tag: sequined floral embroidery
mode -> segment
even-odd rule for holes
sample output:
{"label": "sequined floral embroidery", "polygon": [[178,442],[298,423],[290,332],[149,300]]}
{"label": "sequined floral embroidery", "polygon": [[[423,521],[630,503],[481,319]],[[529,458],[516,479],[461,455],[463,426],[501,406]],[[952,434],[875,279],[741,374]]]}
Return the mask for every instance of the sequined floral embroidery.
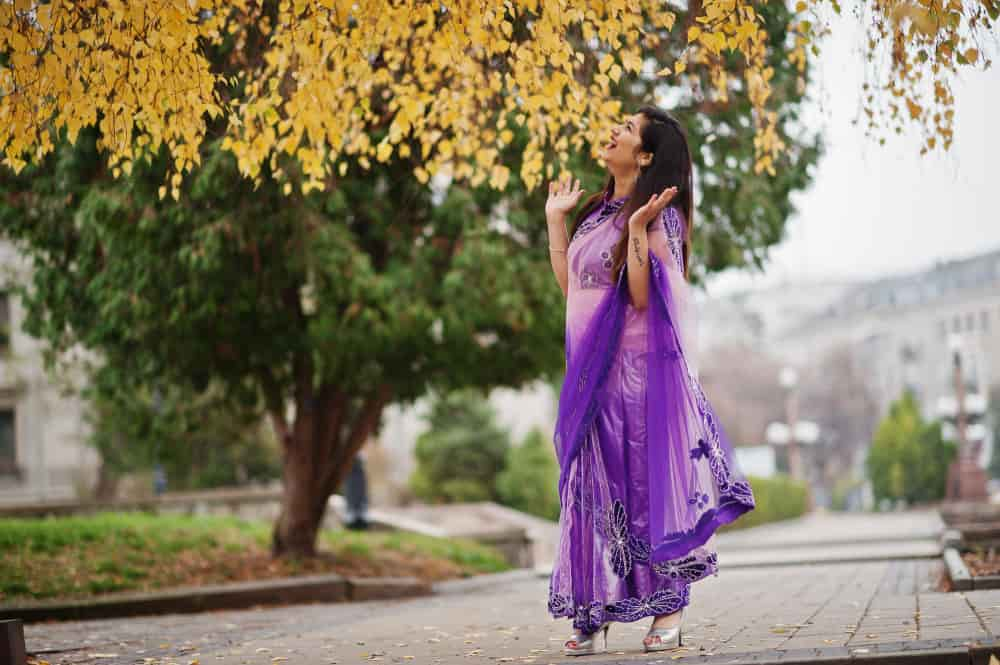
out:
{"label": "sequined floral embroidery", "polygon": [[[704,454],[708,460],[710,468],[719,486],[720,492],[727,492],[731,486],[730,471],[721,446],[719,427],[708,401],[697,379],[689,374],[689,380],[692,391],[695,395],[697,408],[707,435],[707,440],[699,439],[698,443],[700,454]],[[697,459],[696,455],[692,451],[692,458]]]}
{"label": "sequined floral embroidery", "polygon": [[695,505],[700,510],[704,508],[708,503],[710,498],[709,495],[696,489],[686,502],[690,505]]}
{"label": "sequined floral embroidery", "polygon": [[607,269],[611,269],[613,265],[612,255],[610,249],[606,249],[601,251],[600,256],[603,261],[602,262],[603,267]]}
{"label": "sequined floral embroidery", "polygon": [[[629,520],[623,503],[615,498],[602,513],[597,525],[598,530],[608,543],[608,550],[612,568],[619,577],[624,578],[631,572],[634,562],[650,562],[651,544],[631,532]],[[683,578],[690,582],[715,572],[715,553],[701,549],[683,557],[651,565],[654,572],[673,577],[672,572],[682,568],[689,573]],[[701,571],[701,576],[689,577],[695,571]],[[704,495],[706,502],[708,497]]]}
{"label": "sequined floral embroidery", "polygon": [[605,198],[597,215],[590,216],[579,224],[572,237],[570,243],[596,228],[607,219],[619,211],[624,205],[626,198],[614,200],[608,200],[606,193]]}
{"label": "sequined floral embroidery", "polygon": [[679,590],[663,589],[642,597],[630,597],[607,604],[595,600],[587,604],[575,606],[570,595],[555,592],[550,582],[548,605],[550,614],[555,617],[572,617],[574,628],[586,634],[593,633],[606,621],[630,622],[639,620],[645,617],[673,613],[690,603],[690,585],[683,585]]}
{"label": "sequined floral embroidery", "polygon": [[653,564],[652,568],[656,573],[674,580],[683,580],[690,583],[698,580],[710,574],[717,574],[717,554],[709,551],[703,559],[693,554],[688,556]]}
{"label": "sequined floral embroidery", "polygon": [[601,285],[596,274],[595,274],[585,269],[580,272],[580,285],[582,289],[597,288]]}
{"label": "sequined floral embroidery", "polygon": [[674,206],[669,206],[661,213],[663,218],[668,240],[669,248],[676,265],[683,271],[683,257],[681,249],[681,244],[683,240],[683,225]]}
{"label": "sequined floral embroidery", "polygon": [[606,614],[610,614],[619,621],[627,622],[637,620],[647,616],[673,613],[688,603],[689,587],[685,585],[680,592],[670,589],[662,589],[642,598],[627,598],[608,605],[606,609]]}
{"label": "sequined floral embroidery", "polygon": [[626,509],[620,500],[614,499],[604,514],[603,534],[607,540],[612,568],[619,577],[625,578],[632,569],[633,557],[635,553],[642,553],[641,541],[631,532]]}

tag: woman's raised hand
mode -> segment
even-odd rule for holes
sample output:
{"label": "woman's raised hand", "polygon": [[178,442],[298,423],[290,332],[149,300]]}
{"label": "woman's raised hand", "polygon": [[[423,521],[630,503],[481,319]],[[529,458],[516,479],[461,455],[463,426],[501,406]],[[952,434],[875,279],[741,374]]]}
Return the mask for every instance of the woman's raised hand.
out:
{"label": "woman's raised hand", "polygon": [[549,193],[545,208],[545,213],[547,218],[554,216],[565,216],[574,208],[583,192],[579,187],[579,180],[566,176],[560,182],[550,181],[549,186]]}
{"label": "woman's raised hand", "polygon": [[661,193],[653,193],[648,201],[633,213],[629,220],[630,227],[640,228],[644,229],[648,224],[660,214],[663,209],[673,198],[677,192],[677,186],[665,188]]}

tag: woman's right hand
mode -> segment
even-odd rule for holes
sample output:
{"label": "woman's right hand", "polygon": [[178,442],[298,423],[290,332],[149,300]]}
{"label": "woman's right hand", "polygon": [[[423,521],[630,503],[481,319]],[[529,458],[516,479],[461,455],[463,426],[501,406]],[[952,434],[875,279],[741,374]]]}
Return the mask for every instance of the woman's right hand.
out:
{"label": "woman's right hand", "polygon": [[568,176],[559,182],[553,181],[549,182],[549,193],[545,208],[545,213],[548,220],[554,217],[565,217],[577,204],[583,192],[579,187],[579,180]]}

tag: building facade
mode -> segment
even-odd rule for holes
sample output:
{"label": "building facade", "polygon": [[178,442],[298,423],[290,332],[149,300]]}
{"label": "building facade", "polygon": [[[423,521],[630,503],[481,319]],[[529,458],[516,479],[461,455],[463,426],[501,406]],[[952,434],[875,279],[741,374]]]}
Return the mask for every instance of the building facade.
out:
{"label": "building facade", "polygon": [[12,285],[26,283],[29,273],[22,259],[9,244],[0,241],[0,502],[42,501],[74,498],[93,487],[99,463],[97,453],[86,444],[88,432],[84,416],[84,405],[78,396],[80,376],[72,368],[81,357],[62,359],[70,369],[48,374],[44,368],[42,344],[20,330],[25,315],[21,304],[13,293]]}

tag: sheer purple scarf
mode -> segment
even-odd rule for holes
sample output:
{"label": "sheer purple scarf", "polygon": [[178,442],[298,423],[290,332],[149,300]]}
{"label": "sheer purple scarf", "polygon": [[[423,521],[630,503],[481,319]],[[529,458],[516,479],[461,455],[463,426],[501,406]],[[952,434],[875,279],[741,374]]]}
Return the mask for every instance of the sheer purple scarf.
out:
{"label": "sheer purple scarf", "polygon": [[[664,264],[655,253],[649,250],[650,280],[647,312],[646,425],[648,440],[649,518],[651,563],[674,559],[705,543],[718,527],[733,520],[756,506],[752,490],[736,461],[731,442],[725,434],[688,363],[672,314],[678,311]],[[596,414],[598,399],[620,341],[630,297],[624,268],[620,273],[615,287],[608,289],[573,349],[566,334],[567,370],[561,392],[554,440],[560,467],[559,492],[562,498],[572,462],[578,455]],[[693,492],[700,498],[691,502]]]}

